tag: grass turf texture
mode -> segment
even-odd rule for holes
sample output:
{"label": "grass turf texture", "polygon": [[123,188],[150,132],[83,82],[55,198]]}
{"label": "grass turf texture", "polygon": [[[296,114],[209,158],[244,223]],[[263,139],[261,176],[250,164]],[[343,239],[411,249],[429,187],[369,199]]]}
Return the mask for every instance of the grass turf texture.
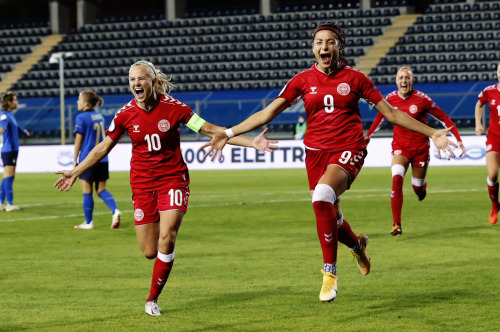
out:
{"label": "grass turf texture", "polygon": [[1,253],[0,258],[0,331],[148,331],[159,330],[182,331],[395,331],[498,331],[500,318],[496,311],[499,298],[498,277],[500,273],[499,228],[488,223],[490,205],[485,181],[486,167],[431,167],[428,176],[428,194],[424,201],[418,202],[407,175],[404,188],[403,235],[397,238],[390,237],[391,223],[390,196],[391,177],[389,168],[364,168],[350,191],[343,195],[342,205],[345,216],[356,233],[363,232],[371,236],[367,251],[372,260],[372,270],[368,276],[361,276],[346,246],[339,246],[339,294],[334,302],[325,304],[318,301],[321,279],[322,259],[304,170],[193,171],[189,209],[178,236],[174,269],[159,301],[164,313],[161,317],[150,317],[144,314],[144,302],[149,289],[153,262],[143,258],[135,238],[131,197],[127,173],[113,173],[108,185],[124,215],[121,228],[110,229],[111,215],[100,199],[95,195],[94,230],[76,230],[72,227],[84,220],[81,206],[82,196],[78,184],[68,193],[59,193],[52,186],[57,177],[52,174],[17,174],[15,184],[15,202],[23,208],[18,212],[0,212]]}

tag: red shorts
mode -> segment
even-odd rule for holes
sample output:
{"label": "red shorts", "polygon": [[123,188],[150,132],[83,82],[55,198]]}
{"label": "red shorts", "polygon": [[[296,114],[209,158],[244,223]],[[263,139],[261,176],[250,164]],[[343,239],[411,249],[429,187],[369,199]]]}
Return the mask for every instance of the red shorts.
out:
{"label": "red shorts", "polygon": [[500,153],[500,142],[496,139],[491,139],[488,137],[487,136],[486,145],[486,153],[491,152],[495,152]]}
{"label": "red shorts", "polygon": [[342,151],[320,150],[313,150],[305,148],[306,158],[305,162],[308,176],[310,190],[314,190],[319,181],[324,174],[329,165],[337,165],[344,169],[349,176],[349,181],[348,188],[356,178],[362,167],[367,154],[367,150],[363,148],[359,149],[354,149]]}
{"label": "red shorts", "polygon": [[159,212],[171,210],[179,210],[185,214],[187,211],[189,194],[190,194],[188,186],[173,185],[173,186],[166,185],[158,190],[152,191],[134,190],[132,195],[134,206],[134,217],[136,226],[159,222],[160,218]]}
{"label": "red shorts", "polygon": [[419,167],[425,167],[428,163],[430,159],[429,146],[424,149],[416,150],[411,150],[398,146],[393,140],[392,145],[392,155],[401,155],[407,158],[412,166]]}

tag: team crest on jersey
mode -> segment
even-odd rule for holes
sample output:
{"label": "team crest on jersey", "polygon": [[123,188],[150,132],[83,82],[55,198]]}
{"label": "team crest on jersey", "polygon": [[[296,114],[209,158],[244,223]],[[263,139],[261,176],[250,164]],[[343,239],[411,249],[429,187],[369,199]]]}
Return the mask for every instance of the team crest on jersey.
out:
{"label": "team crest on jersey", "polygon": [[337,90],[338,94],[342,95],[343,96],[347,96],[350,92],[350,86],[346,83],[342,83],[338,85]]}
{"label": "team crest on jersey", "polygon": [[134,212],[134,217],[136,221],[142,221],[144,217],[144,213],[142,209],[136,209]]}
{"label": "team crest on jersey", "polygon": [[491,105],[496,105],[496,101],[494,98],[491,102]]}
{"label": "team crest on jersey", "polygon": [[158,124],[158,128],[161,132],[165,132],[169,130],[170,128],[170,122],[167,120],[164,119],[160,120]]}
{"label": "team crest on jersey", "polygon": [[311,88],[310,86],[311,92],[309,93],[313,94],[317,94],[317,90],[316,92],[317,88],[317,86],[312,86]]}
{"label": "team crest on jersey", "polygon": [[411,105],[409,108],[409,112],[413,114],[417,113],[418,109],[419,108],[415,105]]}
{"label": "team crest on jersey", "polygon": [[135,132],[140,132],[139,127],[139,125],[133,125],[134,130],[132,131]]}

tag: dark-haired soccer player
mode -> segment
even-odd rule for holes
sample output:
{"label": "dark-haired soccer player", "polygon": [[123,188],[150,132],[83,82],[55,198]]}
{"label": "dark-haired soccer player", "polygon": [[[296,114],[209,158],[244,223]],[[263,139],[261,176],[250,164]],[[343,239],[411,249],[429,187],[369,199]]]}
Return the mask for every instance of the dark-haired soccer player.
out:
{"label": "dark-haired soccer player", "polygon": [[[486,163],[488,172],[487,181],[489,195],[492,203],[492,208],[489,217],[489,224],[496,224],[498,221],[498,212],[500,208],[499,197],[499,190],[498,175],[500,163],[500,84],[499,83],[486,87],[478,96],[478,101],[475,107],[475,120],[476,126],[475,131],[476,135],[482,135],[485,130],[482,124],[482,114],[483,106],[489,103],[490,113],[490,118],[486,143]],[[500,82],[500,62],[497,67],[497,77]]]}
{"label": "dark-haired soccer player", "polygon": [[[161,308],[156,303],[172,269],[175,255],[174,250],[177,234],[188,205],[190,179],[187,167],[181,155],[180,142],[180,124],[185,124],[191,129],[210,137],[218,129],[224,129],[203,120],[188,106],[167,94],[173,86],[168,77],[149,61],[139,61],[131,65],[129,72],[129,87],[135,98],[119,110],[106,132],[107,137],[92,150],[84,160],[71,171],[60,171],[61,178],[56,181],[55,187],[62,191],[69,191],[78,176],[96,164],[109,153],[126,132],[132,141],[132,153],[130,179],[133,197],[136,236],[143,254],[149,259],[156,259],[154,264],[150,292],[145,304],[145,313],[152,316],[161,316]],[[262,152],[270,152],[277,148],[276,141],[270,141],[264,138],[267,130],[253,139],[246,137],[235,138],[229,143],[242,146],[253,147]]]}
{"label": "dark-haired soccer player", "polygon": [[[75,131],[76,135],[74,149],[74,166],[83,161],[93,148],[98,144],[103,141],[105,134],[104,123],[104,119],[100,113],[95,110],[95,107],[102,105],[103,99],[93,91],[85,90],[80,93],[77,102],[77,109],[83,112],[78,114],[75,121]],[[79,177],[83,195],[83,205],[85,222],[74,227],[77,229],[91,229],[94,227],[93,218],[94,202],[92,193],[94,184],[98,195],[112,212],[112,219],[111,228],[119,228],[122,213],[117,208],[116,202],[113,196],[106,188],[106,182],[109,178],[109,169],[108,156],[106,156],[96,165],[80,175]]]}
{"label": "dark-haired soccer player", "polygon": [[303,98],[308,124],[304,141],[306,148],[306,165],[313,206],[316,217],[317,231],[323,254],[323,282],[319,297],[321,301],[332,301],[337,296],[337,250],[339,241],[349,247],[357,262],[361,273],[365,275],[370,272],[370,262],[365,252],[367,241],[366,235],[355,235],[350,226],[340,213],[337,200],[342,193],[350,187],[362,167],[366,154],[366,145],[363,135],[363,129],[358,105],[361,98],[368,101],[390,121],[432,137],[439,151],[448,151],[453,154],[447,144],[455,144],[446,138],[446,133],[451,129],[435,130],[407,116],[388,104],[369,78],[361,72],[349,66],[348,62],[341,54],[346,44],[345,34],[337,24],[327,22],[317,27],[313,32],[312,49],[317,61],[312,67],[298,74],[291,79],[273,102],[241,123],[227,130],[217,129],[210,143],[209,153],[220,154],[228,139],[259,127],[269,122],[299,99]]}
{"label": "dark-haired soccer player", "polygon": [[[392,153],[393,157],[391,166],[392,176],[391,204],[393,219],[391,235],[398,236],[402,234],[401,217],[403,202],[403,186],[405,174],[410,164],[412,165],[412,185],[415,193],[420,201],[426,197],[426,175],[430,158],[429,153],[430,144],[427,136],[397,125],[395,125],[393,130]],[[399,89],[390,93],[386,96],[387,102],[395,108],[422,123],[426,123],[429,114],[443,123],[445,127],[452,127],[451,131],[462,151],[461,156],[466,152],[457,128],[447,114],[429,97],[423,92],[413,89],[414,75],[410,67],[401,67],[396,74],[396,84]],[[381,126],[384,120],[384,116],[378,112],[366,136],[367,141]]]}

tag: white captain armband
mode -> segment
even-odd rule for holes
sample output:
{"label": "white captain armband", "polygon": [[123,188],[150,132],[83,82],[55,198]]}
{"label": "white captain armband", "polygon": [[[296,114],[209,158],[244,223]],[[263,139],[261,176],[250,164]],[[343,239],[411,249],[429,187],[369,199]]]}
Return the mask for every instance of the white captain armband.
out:
{"label": "white captain armband", "polygon": [[202,119],[200,116],[195,113],[191,118],[186,125],[187,127],[196,132],[199,132],[202,126],[206,121],[207,120]]}

